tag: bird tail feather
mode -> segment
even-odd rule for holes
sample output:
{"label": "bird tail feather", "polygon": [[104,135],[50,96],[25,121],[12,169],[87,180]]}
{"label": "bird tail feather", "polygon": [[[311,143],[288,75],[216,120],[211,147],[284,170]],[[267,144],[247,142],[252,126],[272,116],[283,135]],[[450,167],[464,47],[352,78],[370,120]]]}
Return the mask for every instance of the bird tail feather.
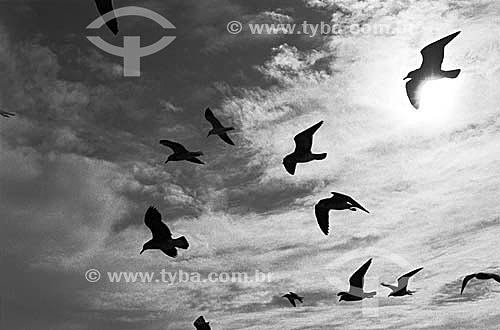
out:
{"label": "bird tail feather", "polygon": [[459,75],[461,71],[460,69],[455,69],[457,70],[444,71],[443,73],[446,78],[455,78]]}
{"label": "bird tail feather", "polygon": [[314,159],[317,160],[321,160],[326,158],[327,157],[327,153],[323,153],[319,154],[314,154]]}
{"label": "bird tail feather", "polygon": [[173,240],[175,247],[183,249],[187,249],[189,246],[189,244],[187,240],[184,236],[181,236],[181,237],[174,239]]}

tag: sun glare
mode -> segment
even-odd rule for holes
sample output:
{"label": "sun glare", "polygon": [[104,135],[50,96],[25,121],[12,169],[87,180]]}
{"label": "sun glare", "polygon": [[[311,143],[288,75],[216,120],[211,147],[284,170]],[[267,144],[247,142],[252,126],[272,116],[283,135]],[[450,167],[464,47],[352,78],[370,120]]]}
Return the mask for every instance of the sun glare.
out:
{"label": "sun glare", "polygon": [[429,80],[423,84],[419,91],[420,108],[417,111],[419,116],[424,117],[426,121],[432,121],[430,122],[440,123],[449,119],[453,113],[458,103],[457,99],[459,95],[458,90],[458,86],[459,84],[457,80],[447,79],[441,79],[437,80]]}

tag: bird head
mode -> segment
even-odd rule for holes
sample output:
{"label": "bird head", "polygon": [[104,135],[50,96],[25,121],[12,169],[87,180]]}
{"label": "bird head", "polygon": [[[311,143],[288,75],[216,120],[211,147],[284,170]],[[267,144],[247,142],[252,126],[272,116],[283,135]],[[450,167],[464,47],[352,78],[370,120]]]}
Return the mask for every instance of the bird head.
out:
{"label": "bird head", "polygon": [[151,245],[151,241],[149,241],[144,244],[142,249],[140,253],[141,255],[144,251],[154,248]]}
{"label": "bird head", "polygon": [[416,78],[418,70],[414,70],[410,72],[409,72],[405,78],[403,80]]}

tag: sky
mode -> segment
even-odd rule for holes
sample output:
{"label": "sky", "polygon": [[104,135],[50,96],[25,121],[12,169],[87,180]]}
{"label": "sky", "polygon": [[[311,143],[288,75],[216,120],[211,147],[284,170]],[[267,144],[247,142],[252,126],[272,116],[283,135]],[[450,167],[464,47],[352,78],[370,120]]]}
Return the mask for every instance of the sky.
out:
{"label": "sky", "polygon": [[[416,330],[498,329],[500,288],[496,282],[471,281],[462,296],[459,291],[464,275],[481,271],[499,272],[500,262],[495,243],[500,233],[500,152],[500,77],[500,2],[493,0],[288,0],[252,1],[234,0],[114,1],[117,8],[132,5],[151,9],[174,23],[176,40],[162,51],[141,59],[141,77],[122,77],[122,59],[96,48],[85,37],[94,33],[111,43],[121,45],[123,35],[140,35],[143,46],[155,42],[165,33],[154,22],[138,17],[120,18],[120,34],[115,38],[105,27],[91,33],[84,28],[98,16],[91,0],[5,0],[0,2],[0,108],[16,113],[15,118],[0,118],[0,323],[3,329],[71,330],[190,329],[197,316],[204,315],[214,329],[393,329]],[[420,65],[420,48],[455,31],[463,31],[447,46],[443,68],[463,70],[457,79],[429,83],[425,91],[425,106],[416,112],[406,98],[403,77]],[[270,280],[229,283],[109,283],[106,272],[158,272],[164,269],[169,272],[260,272],[270,274]],[[391,33],[353,33],[346,31],[332,35],[251,35],[247,23],[300,23],[304,22],[391,27]],[[174,260],[155,250],[138,255],[151,234],[142,221],[149,205],[156,205],[175,237],[184,235],[191,245]],[[324,123],[314,137],[313,151],[329,153],[325,160],[298,165],[296,175],[287,174],[281,163],[284,156],[293,151],[293,135],[323,119]],[[372,212],[331,211],[330,236],[322,235],[314,217],[314,204],[332,191],[347,193]],[[377,297],[361,302],[338,302],[337,292],[347,290],[349,276],[369,258],[374,258],[365,282],[366,291],[377,291]],[[164,162],[170,151],[158,143],[161,138],[179,141],[191,150],[203,150],[205,165]],[[233,148],[214,136],[206,137],[210,126],[202,116],[208,105],[222,121],[235,127]],[[395,282],[400,275],[420,266],[425,268],[409,282],[415,295],[393,299],[379,282]],[[281,295],[292,290],[305,297],[303,304],[293,309]],[[243,32],[232,35],[226,29],[227,23],[235,19],[243,24]],[[96,284],[84,279],[87,269],[98,269],[103,276]]]}

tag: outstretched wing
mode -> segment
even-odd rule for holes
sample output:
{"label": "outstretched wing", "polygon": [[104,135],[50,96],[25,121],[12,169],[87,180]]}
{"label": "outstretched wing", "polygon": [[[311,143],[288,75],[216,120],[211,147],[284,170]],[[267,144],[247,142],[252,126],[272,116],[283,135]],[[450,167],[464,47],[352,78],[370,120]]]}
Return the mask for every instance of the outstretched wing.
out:
{"label": "outstretched wing", "polygon": [[[107,13],[113,10],[114,10],[113,1],[114,0],[95,0],[95,3],[99,13],[102,16]],[[116,18],[113,18],[106,23],[107,27],[111,30],[114,35],[117,35],[119,31],[118,28],[118,22]]]}
{"label": "outstretched wing", "polygon": [[213,113],[210,108],[207,108],[205,112],[205,118],[210,122],[214,129],[215,128],[223,128],[223,126]]}
{"label": "outstretched wing", "polygon": [[495,274],[491,274],[491,278],[500,283],[500,275]]}
{"label": "outstretched wing", "polygon": [[461,295],[462,294],[467,284],[471,279],[475,278],[476,274],[470,274],[472,275],[467,275],[464,279],[462,283],[461,291]]}
{"label": "outstretched wing", "polygon": [[428,45],[421,50],[421,54],[423,58],[423,61],[421,67],[427,70],[440,71],[441,67],[444,57],[444,49],[446,45],[458,35],[461,31],[458,31],[434,42]]}
{"label": "outstretched wing", "polygon": [[364,282],[364,277],[370,265],[371,265],[372,260],[371,258],[366,262],[349,278],[350,287],[349,291],[352,292],[359,292],[363,290]]}
{"label": "outstretched wing", "polygon": [[418,79],[410,79],[406,84],[406,92],[409,100],[412,105],[415,109],[418,109],[420,105],[418,92],[422,81]]}
{"label": "outstretched wing", "polygon": [[328,200],[329,199],[323,199],[318,202],[315,206],[315,215],[319,226],[322,231],[325,235],[329,235],[329,213],[330,209],[329,208],[326,204]]}
{"label": "outstretched wing", "polygon": [[162,217],[158,210],[154,206],[150,206],[145,214],[145,223],[147,227],[152,231],[153,239],[163,240],[172,238],[172,234],[166,224],[162,222]]}
{"label": "outstretched wing", "polygon": [[223,133],[219,135],[220,138],[227,143],[231,145],[234,145],[234,143],[227,134],[228,133]]}
{"label": "outstretched wing", "polygon": [[294,139],[296,145],[295,150],[295,152],[302,153],[307,152],[305,153],[311,152],[312,145],[313,141],[313,136],[314,134],[319,128],[323,123],[323,121],[321,121],[306,130],[305,130],[295,136]]}
{"label": "outstretched wing", "polygon": [[290,297],[287,297],[287,298],[294,308],[295,306],[296,308],[296,304],[294,298]]}
{"label": "outstretched wing", "polygon": [[179,143],[168,140],[160,140],[160,144],[161,144],[168,147],[172,149],[174,153],[187,153],[188,151],[185,147],[180,144]]}
{"label": "outstretched wing", "polygon": [[342,197],[344,200],[354,207],[358,208],[366,212],[367,213],[371,213],[360,204],[351,197],[347,195],[335,192],[332,192],[333,195],[336,196]]}
{"label": "outstretched wing", "polygon": [[405,288],[407,287],[409,280],[411,277],[423,269],[423,267],[416,269],[405,274],[398,278],[398,286],[400,289]]}

